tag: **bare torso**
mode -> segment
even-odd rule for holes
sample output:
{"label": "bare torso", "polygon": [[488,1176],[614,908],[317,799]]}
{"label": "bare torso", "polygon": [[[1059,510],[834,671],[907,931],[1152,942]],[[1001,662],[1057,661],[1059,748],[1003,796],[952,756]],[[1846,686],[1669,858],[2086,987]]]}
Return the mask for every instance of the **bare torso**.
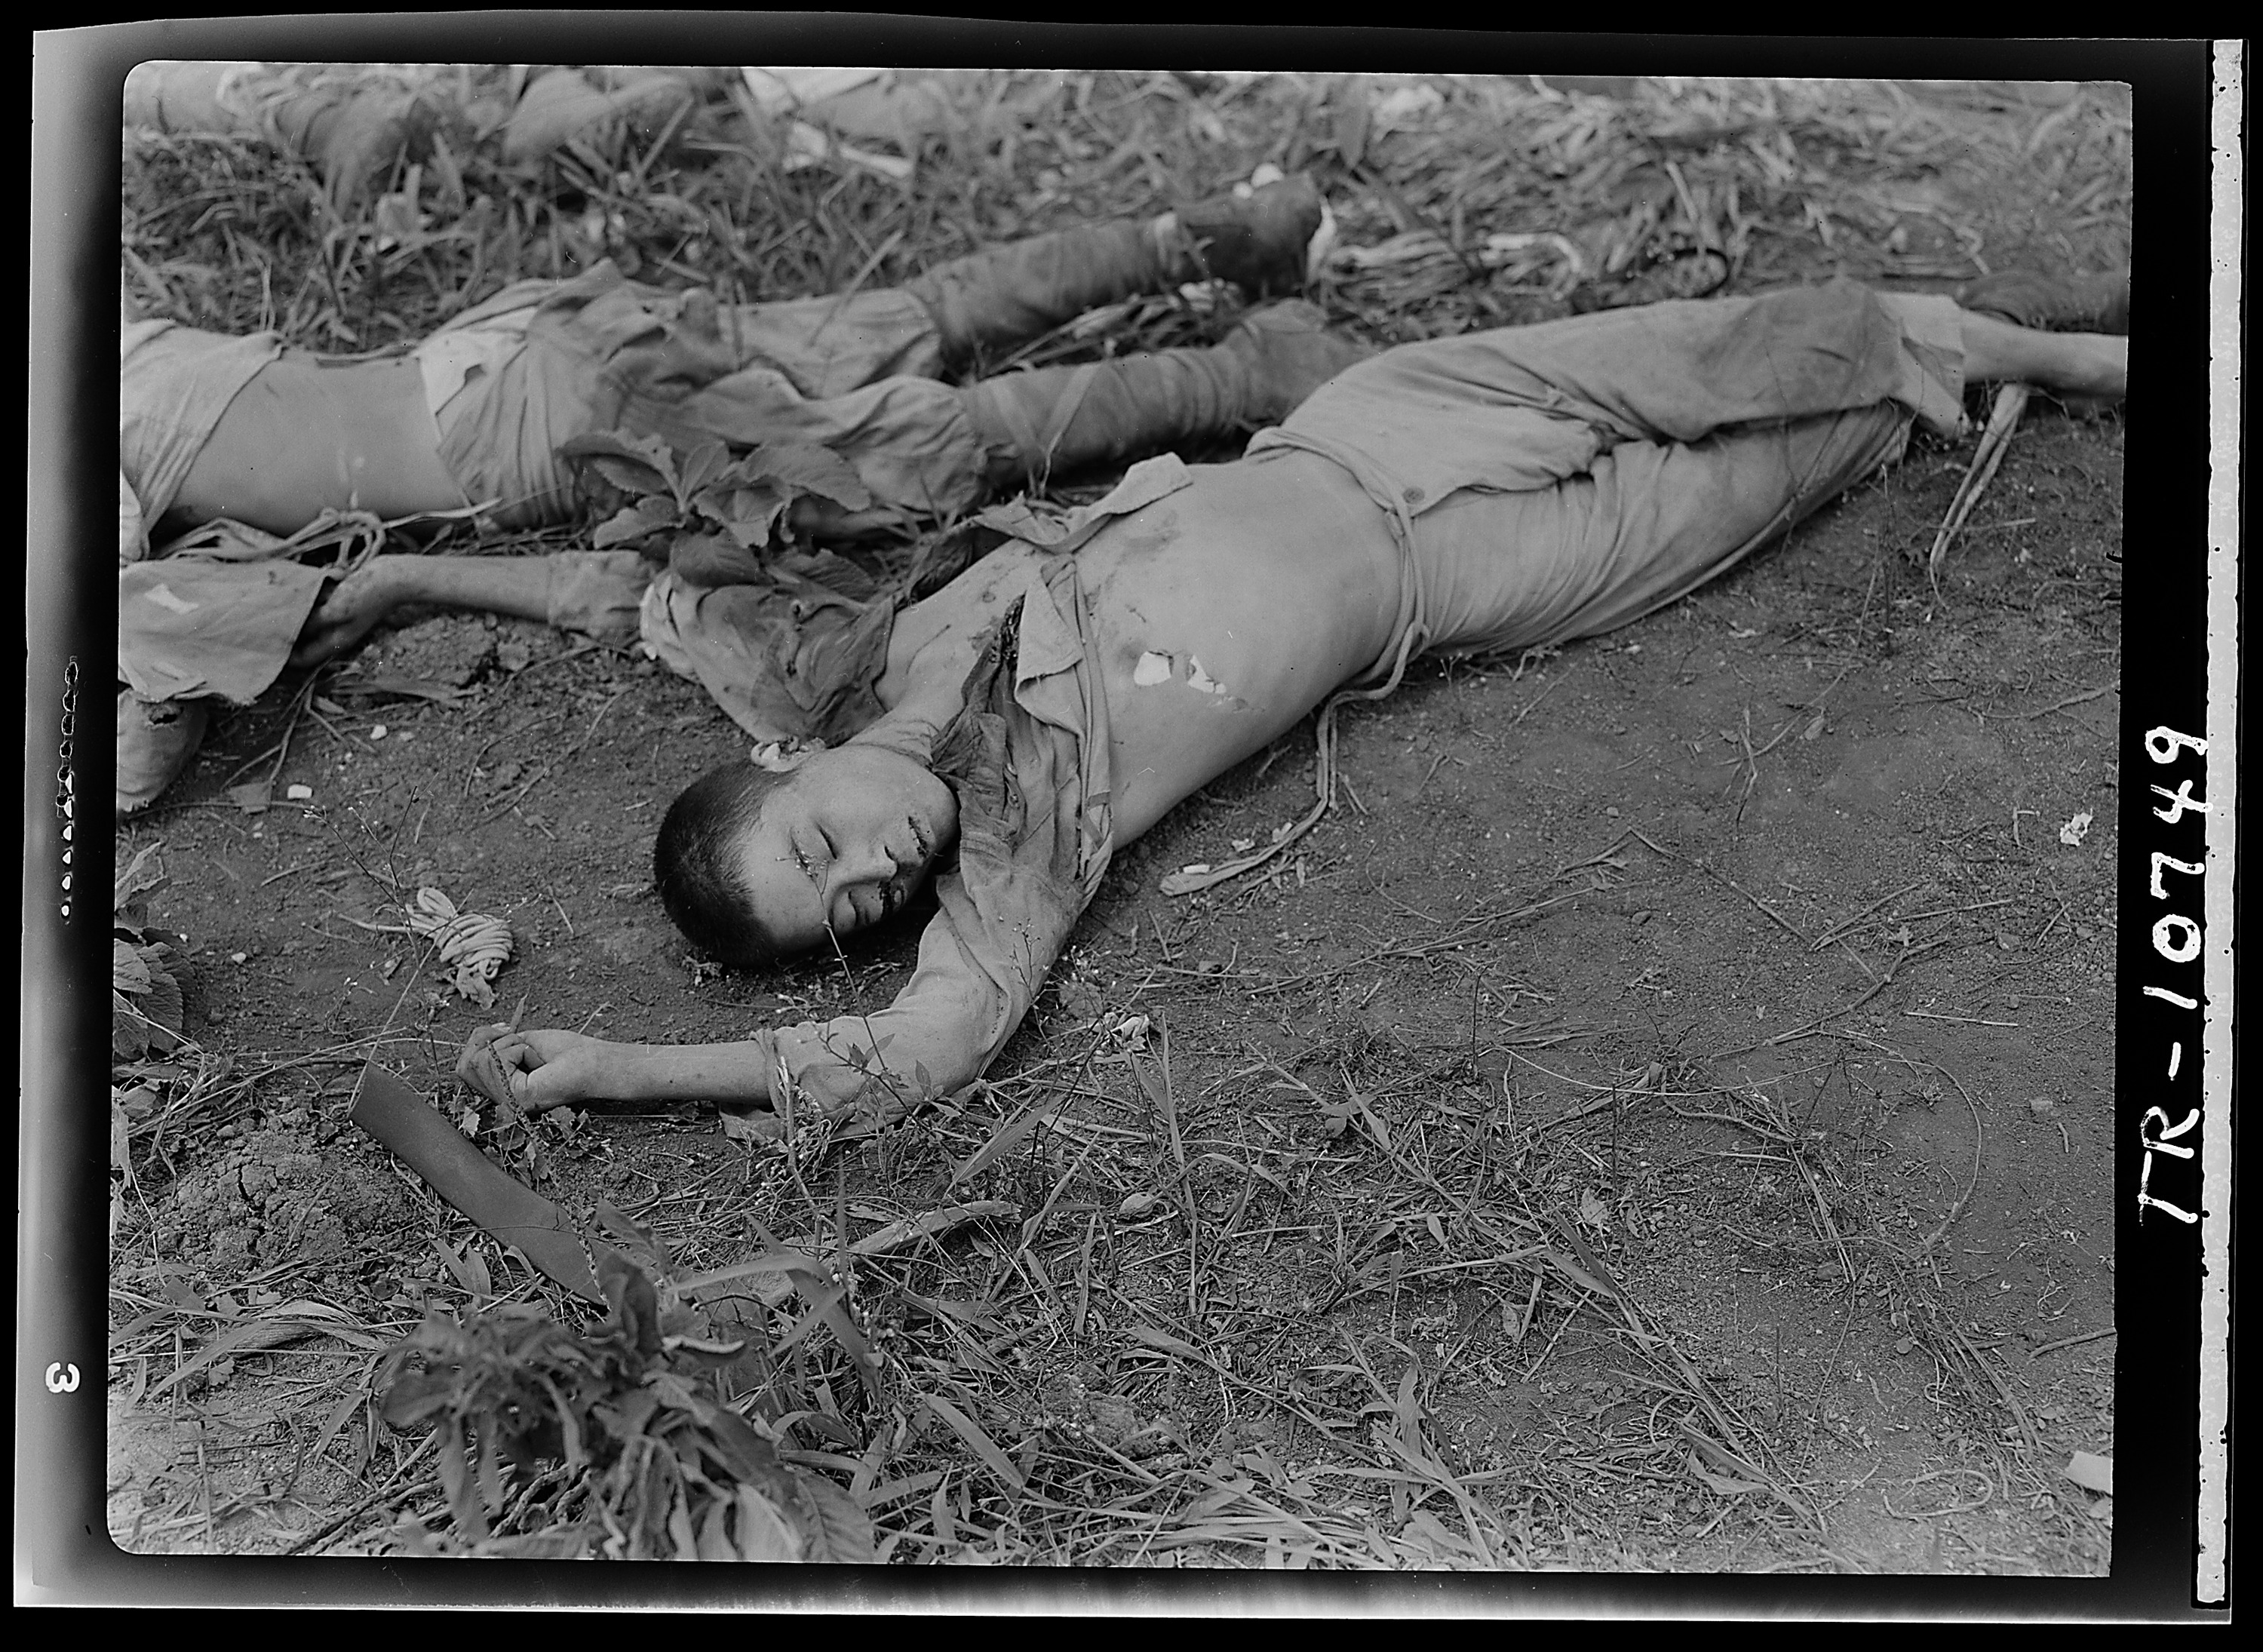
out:
{"label": "bare torso", "polygon": [[437,430],[426,400],[423,373],[415,359],[402,355],[335,362],[293,350],[267,364],[234,399],[189,469],[171,512],[195,523],[225,516],[278,534],[296,532],[326,508],[369,510],[386,518],[457,508],[465,499],[439,458]]}
{"label": "bare torso", "polygon": [[[1194,467],[1191,485],[1108,525],[1075,554],[1097,634],[1111,726],[1114,822],[1119,844],[1136,838],[1192,792],[1291,728],[1332,691],[1375,664],[1389,641],[1399,603],[1400,563],[1386,518],[1340,467],[1309,454],[1285,453],[1261,463]],[[890,722],[937,726],[955,714],[979,637],[1023,583],[1038,554],[1008,548],[983,561],[942,592],[900,614],[878,694]]]}

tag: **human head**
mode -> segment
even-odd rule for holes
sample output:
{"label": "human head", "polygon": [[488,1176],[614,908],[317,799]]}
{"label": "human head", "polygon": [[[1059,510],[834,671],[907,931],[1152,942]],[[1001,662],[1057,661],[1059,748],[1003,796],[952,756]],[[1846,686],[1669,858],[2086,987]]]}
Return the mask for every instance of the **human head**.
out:
{"label": "human head", "polygon": [[854,743],[812,754],[784,774],[741,760],[711,771],[678,796],[662,823],[655,845],[655,878],[665,905],[679,929],[705,952],[732,963],[757,966],[849,936],[902,909],[957,835],[957,804],[951,789],[922,764],[884,746]]}

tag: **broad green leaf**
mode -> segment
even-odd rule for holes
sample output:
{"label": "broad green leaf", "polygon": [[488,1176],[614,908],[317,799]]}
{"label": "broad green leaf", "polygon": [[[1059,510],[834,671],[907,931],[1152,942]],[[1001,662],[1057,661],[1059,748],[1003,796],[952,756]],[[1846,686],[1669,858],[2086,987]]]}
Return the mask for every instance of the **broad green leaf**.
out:
{"label": "broad green leaf", "polygon": [[575,437],[560,445],[560,453],[570,461],[589,466],[611,485],[633,493],[677,496],[677,473],[674,455],[665,442],[657,437],[628,437],[618,432],[596,432]]}
{"label": "broad green leaf", "polygon": [[591,540],[596,548],[603,549],[640,540],[676,526],[679,515],[671,498],[648,494],[621,510],[596,530]]}
{"label": "broad green leaf", "polygon": [[718,1407],[700,1444],[710,1458],[733,1480],[741,1483],[760,1480],[781,1471],[782,1467],[775,1447],[739,1415]]}
{"label": "broad green leaf", "polygon": [[591,1415],[618,1439],[625,1440],[643,1433],[659,1406],[658,1397],[648,1390],[641,1388],[592,1407]]}
{"label": "broad green leaf", "polygon": [[730,480],[703,489],[691,501],[698,510],[720,522],[772,520],[785,501],[783,490],[770,483]]}
{"label": "broad green leaf", "polygon": [[599,1282],[615,1320],[637,1353],[648,1359],[661,1353],[657,1297],[650,1279],[621,1251],[607,1245],[600,1248],[596,1260]]}
{"label": "broad green leaf", "polygon": [[459,1528],[475,1540],[488,1538],[490,1529],[474,1490],[472,1471],[458,1423],[451,1418],[442,1423],[437,1447],[438,1470],[452,1515]]}
{"label": "broad green leaf", "polygon": [[770,545],[777,518],[783,513],[784,502],[781,501],[761,519],[738,519],[727,522],[723,530],[740,545],[751,551]]}
{"label": "broad green leaf", "polygon": [[165,873],[148,866],[148,863],[163,846],[162,842],[151,842],[137,852],[126,868],[113,881],[113,910],[123,909],[138,897],[153,892],[166,881]]}
{"label": "broad green leaf", "polygon": [[712,439],[699,444],[683,457],[678,470],[678,488],[681,496],[688,500],[724,474],[730,463],[727,447],[721,440]]}
{"label": "broad green leaf", "polygon": [[871,1522],[863,1509],[843,1489],[821,1474],[799,1468],[793,1474],[806,1541],[805,1559],[813,1563],[872,1564],[877,1558]]}
{"label": "broad green leaf", "polygon": [[393,1380],[380,1402],[380,1414],[389,1426],[405,1431],[423,1424],[447,1405],[454,1375],[447,1371],[416,1370],[404,1372]]}
{"label": "broad green leaf", "polygon": [[114,1062],[128,1062],[139,1060],[148,1053],[149,1044],[148,1023],[135,1010],[131,1000],[113,991],[112,1054]]}
{"label": "broad green leaf", "polygon": [[686,1505],[681,1499],[672,1502],[669,1516],[669,1532],[673,1543],[675,1558],[681,1561],[694,1561],[701,1558],[698,1543]]}
{"label": "broad green leaf", "polygon": [[754,452],[744,465],[751,479],[779,481],[797,491],[817,495],[851,510],[869,507],[873,496],[851,465],[831,450],[814,444],[785,442],[765,445]]}
{"label": "broad green leaf", "polygon": [[498,1450],[499,1420],[491,1409],[481,1415],[478,1434],[477,1484],[482,1508],[500,1513],[503,1502],[503,1489]]}
{"label": "broad green leaf", "polygon": [[729,1503],[718,1500],[709,1503],[699,1525],[697,1558],[704,1561],[727,1561],[738,1560],[740,1556],[730,1539],[728,1519],[736,1504],[734,1499]]}
{"label": "broad green leaf", "polygon": [[113,991],[136,995],[148,993],[151,989],[152,982],[148,962],[139,948],[122,939],[113,939]]}
{"label": "broad green leaf", "polygon": [[763,576],[763,566],[753,552],[727,535],[684,535],[676,540],[670,550],[670,568],[685,584],[705,589],[759,583]]}
{"label": "broad green leaf", "polygon": [[737,1518],[739,1556],[743,1561],[795,1563],[804,1559],[803,1540],[777,1506],[755,1487],[743,1485],[739,1488]]}

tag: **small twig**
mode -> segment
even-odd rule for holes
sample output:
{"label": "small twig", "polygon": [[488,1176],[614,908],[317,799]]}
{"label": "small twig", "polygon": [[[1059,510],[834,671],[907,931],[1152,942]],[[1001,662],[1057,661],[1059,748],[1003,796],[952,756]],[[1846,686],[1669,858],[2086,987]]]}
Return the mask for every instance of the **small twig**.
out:
{"label": "small twig", "polygon": [[1812,950],[1818,952],[1826,945],[1839,938],[1842,932],[1851,931],[1880,908],[1921,885],[1924,880],[1920,879],[1913,881],[1874,902],[1850,918],[1832,926],[1817,940]]}
{"label": "small twig", "polygon": [[1950,908],[1929,909],[1924,912],[1905,916],[1901,922],[1912,923],[1936,917],[1957,915],[2012,904],[2015,897],[2000,897]]}
{"label": "small twig", "polygon": [[241,764],[230,773],[224,785],[232,785],[243,774],[271,756],[276,760],[267,779],[271,789],[287,758],[291,743],[300,716],[307,712],[318,677],[310,677],[293,699],[284,732],[277,743]]}
{"label": "small twig", "polygon": [[2040,1443],[2023,1408],[2009,1387],[1984,1359],[1980,1351],[1953,1322],[1947,1322],[1948,1330],[1963,1349],[1974,1366],[1985,1375],[2011,1411],[2031,1452],[2040,1452]]}
{"label": "small twig", "polygon": [[379,1489],[323,1525],[281,1551],[286,1556],[300,1554],[320,1543],[372,1508],[394,1497],[409,1496],[409,1492],[394,1493],[394,1489],[423,1456],[437,1443],[438,1434],[437,1430],[422,1442]]}
{"label": "small twig", "polygon": [[2028,398],[2029,388],[2022,384],[2005,384],[1999,390],[1991,418],[1982,436],[1971,467],[1953,500],[1928,556],[1928,578],[1937,583],[1937,574],[1950,543],[1963,525],[1996,473]]}
{"label": "small twig", "polygon": [[533,672],[575,658],[596,650],[604,649],[625,655],[626,651],[616,648],[614,645],[601,640],[594,640],[582,643],[555,655],[530,662],[527,665],[510,674],[509,681],[514,685],[523,680]]}
{"label": "small twig", "polygon": [[2025,719],[2031,720],[2049,715],[2118,691],[2114,685],[2108,685],[2074,694],[2037,711],[2020,714]]}
{"label": "small twig", "polygon": [[1751,1044],[1716,1053],[1708,1060],[1715,1061],[1793,1041],[1811,1033],[1826,1023],[1853,1012],[1863,1006],[1897,980],[1899,968],[1912,959],[1948,943],[1949,937],[1905,949],[1880,980],[1857,998],[1794,1028]]}
{"label": "small twig", "polygon": [[1518,725],[1551,695],[1569,676],[1573,668],[1568,667],[1540,693],[1518,712],[1511,721],[1509,727],[1513,728]]}
{"label": "small twig", "polygon": [[2031,1359],[2039,1359],[2044,1354],[2071,1346],[2086,1344],[2117,1335],[2117,1327],[2108,1327],[2103,1329],[2077,1335],[2041,1345],[2031,1351]]}
{"label": "small twig", "polygon": [[1905,1011],[1905,1015],[1911,1018],[1935,1019],[1969,1025],[1977,1025],[2006,1028],[2017,1028],[2020,1024],[2005,1021],[1967,1017],[1912,1009]]}
{"label": "small twig", "polygon": [[834,303],[810,336],[813,342],[837,318],[850,300],[884,260],[905,239],[909,225],[896,229],[864,262],[850,282],[841,289]]}
{"label": "small twig", "polygon": [[1945,1068],[1929,1062],[1953,1083],[1966,1103],[1976,1124],[1971,1168],[1965,1190],[1935,1228],[1921,1242],[1917,1250],[1917,1257],[1922,1260],[1958,1219],[1968,1205],[1977,1187],[1982,1156],[1983,1125],[1977,1105],[1960,1081]]}
{"label": "small twig", "polygon": [[1725,1123],[1745,1129],[1772,1141],[1789,1146],[1793,1144],[1793,1138],[1778,1129],[1739,1116],[1695,1109],[1685,1109],[1668,1104],[1668,1110],[1681,1118],[1709,1119]]}
{"label": "small twig", "polygon": [[1811,939],[1805,933],[1732,880],[1715,871],[1703,860],[1689,859],[1688,864],[1744,898],[1757,910],[1787,932],[1804,942]]}

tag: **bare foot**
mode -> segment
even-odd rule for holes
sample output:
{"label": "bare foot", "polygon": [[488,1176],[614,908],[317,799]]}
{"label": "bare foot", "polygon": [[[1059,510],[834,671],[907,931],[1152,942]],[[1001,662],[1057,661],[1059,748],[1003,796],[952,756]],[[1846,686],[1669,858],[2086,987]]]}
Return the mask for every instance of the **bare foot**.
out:
{"label": "bare foot", "polygon": [[310,616],[291,659],[293,665],[302,668],[324,663],[358,641],[400,603],[401,596],[387,560],[380,556],[346,577],[327,591]]}

